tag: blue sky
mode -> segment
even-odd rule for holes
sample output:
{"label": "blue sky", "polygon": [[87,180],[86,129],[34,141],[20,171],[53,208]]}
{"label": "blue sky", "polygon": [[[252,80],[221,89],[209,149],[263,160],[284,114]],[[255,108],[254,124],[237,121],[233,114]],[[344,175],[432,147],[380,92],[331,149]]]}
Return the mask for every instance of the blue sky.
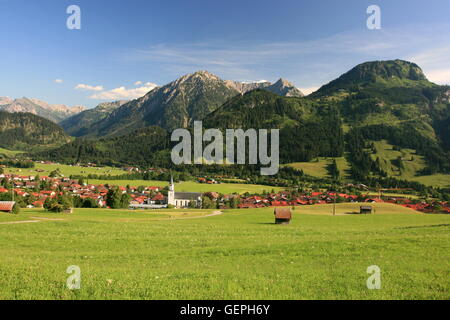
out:
{"label": "blue sky", "polygon": [[[207,70],[225,79],[245,81],[288,79],[305,92],[309,92],[330,81],[359,63],[366,61],[401,58],[417,62],[433,82],[450,85],[450,0],[413,1],[397,0],[314,0],[257,1],[249,0],[186,0],[182,1],[108,0],[0,0],[0,33],[1,37],[0,64],[2,75],[0,79],[0,96],[38,98],[49,102],[73,105],[80,104],[92,107],[103,101],[134,98],[146,92],[154,84],[163,85],[185,74],[200,70]],[[381,7],[381,30],[370,30],[366,27],[367,7],[373,3]],[[67,7],[74,4],[81,8],[81,30],[70,30],[66,28]]]}

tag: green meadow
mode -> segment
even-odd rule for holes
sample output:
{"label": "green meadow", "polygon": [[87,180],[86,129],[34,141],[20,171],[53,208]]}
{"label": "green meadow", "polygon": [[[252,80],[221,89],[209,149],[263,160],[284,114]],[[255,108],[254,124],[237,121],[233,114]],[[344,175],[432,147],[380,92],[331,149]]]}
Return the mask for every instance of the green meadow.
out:
{"label": "green meadow", "polygon": [[86,176],[90,174],[105,175],[116,176],[121,174],[125,174],[128,172],[119,168],[107,167],[85,167],[75,166],[60,164],[49,164],[35,163],[35,168],[6,168],[5,172],[9,173],[23,175],[34,175],[47,176],[53,171],[59,169],[61,173],[65,176],[76,175],[82,175]]}
{"label": "green meadow", "polygon": [[314,160],[309,162],[297,162],[288,164],[286,165],[294,168],[298,170],[302,170],[306,174],[314,177],[323,178],[330,178],[328,170],[328,166],[332,164],[332,160],[334,159],[343,179],[347,180],[351,179],[349,175],[350,165],[345,157],[334,157],[336,158],[328,157],[319,157]]}
{"label": "green meadow", "polygon": [[6,149],[0,147],[0,155],[4,155],[8,157],[13,157],[21,153],[24,153],[21,151],[17,151]]}
{"label": "green meadow", "polygon": [[[55,214],[36,209],[24,210],[18,215],[0,214],[0,299],[450,299],[450,215],[422,214],[400,206],[376,203],[376,213],[372,215],[356,215],[359,204],[338,204],[336,217],[331,215],[331,205],[297,207],[291,225],[274,225],[273,209],[227,210],[220,214],[211,210],[174,210],[140,211],[96,209],[76,209],[73,214]],[[369,290],[366,285],[367,267],[377,265],[381,270],[381,290]],[[67,269],[71,264],[81,268],[81,288],[77,290],[66,289]]]}
{"label": "green meadow", "polygon": [[[208,184],[204,184],[191,181],[182,181],[175,184],[176,191],[185,192],[216,192],[224,194],[228,194],[237,193],[241,194],[246,192],[253,193],[262,193],[263,191],[270,192],[273,190],[278,191],[283,190],[283,188],[270,186],[250,184],[232,183]],[[96,180],[90,179],[88,183],[95,184],[103,184],[107,183],[111,185],[122,186],[126,186],[128,185],[136,187],[141,186],[153,186],[164,187],[169,185],[169,182],[165,181],[149,180]]]}
{"label": "green meadow", "polygon": [[[381,168],[391,176],[401,179],[415,181],[419,182],[426,185],[438,187],[450,187],[450,174],[418,175],[419,172],[426,167],[426,161],[424,157],[416,154],[416,150],[412,149],[402,148],[399,150],[394,150],[394,146],[383,140],[380,141],[373,141],[376,153],[371,155],[373,160],[380,157]],[[399,168],[396,161],[400,157],[403,167],[404,168]]]}

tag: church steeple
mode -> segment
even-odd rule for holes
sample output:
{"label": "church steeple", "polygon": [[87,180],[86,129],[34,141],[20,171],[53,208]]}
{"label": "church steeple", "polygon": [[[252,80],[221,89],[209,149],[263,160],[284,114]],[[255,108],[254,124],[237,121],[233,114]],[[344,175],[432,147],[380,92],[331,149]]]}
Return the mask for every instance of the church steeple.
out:
{"label": "church steeple", "polygon": [[173,177],[171,176],[169,188],[169,191],[174,191],[174,188]]}
{"label": "church steeple", "polygon": [[171,176],[168,193],[167,200],[168,205],[171,205],[176,206],[175,197],[174,185],[173,181],[173,177]]}

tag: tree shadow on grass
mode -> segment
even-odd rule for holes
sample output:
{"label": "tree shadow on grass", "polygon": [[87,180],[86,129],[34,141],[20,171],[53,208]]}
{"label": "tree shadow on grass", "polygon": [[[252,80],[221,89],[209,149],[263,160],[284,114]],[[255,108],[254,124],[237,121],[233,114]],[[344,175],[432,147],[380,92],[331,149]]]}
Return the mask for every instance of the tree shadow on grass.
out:
{"label": "tree shadow on grass", "polygon": [[367,214],[362,213],[355,211],[351,211],[353,212],[346,212],[343,214],[356,215],[369,215]]}
{"label": "tree shadow on grass", "polygon": [[439,227],[446,227],[450,226],[450,224],[436,224],[432,225],[428,225],[412,226],[398,227],[394,229],[409,229],[422,228]]}

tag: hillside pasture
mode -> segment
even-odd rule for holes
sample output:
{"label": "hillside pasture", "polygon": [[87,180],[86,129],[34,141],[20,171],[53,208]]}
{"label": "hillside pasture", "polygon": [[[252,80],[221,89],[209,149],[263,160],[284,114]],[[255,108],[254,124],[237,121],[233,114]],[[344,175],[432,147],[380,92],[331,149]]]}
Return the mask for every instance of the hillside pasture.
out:
{"label": "hillside pasture", "polygon": [[306,174],[314,177],[321,178],[331,178],[328,171],[328,167],[332,162],[334,160],[336,160],[336,164],[340,172],[341,176],[345,180],[350,179],[349,174],[350,166],[348,162],[345,157],[334,157],[336,158],[328,157],[320,157],[308,162],[297,162],[288,164],[286,165],[294,168],[298,170],[302,170]]}
{"label": "hillside pasture", "polygon": [[[424,156],[418,155],[415,149],[399,148],[399,150],[395,150],[393,145],[384,140],[380,141],[371,141],[375,147],[376,153],[372,154],[371,156],[373,160],[380,159],[381,164],[381,168],[391,176],[401,179],[415,181],[419,182],[426,185],[438,187],[450,187],[450,174],[437,174],[422,176],[418,175],[420,171],[426,167],[426,161]],[[402,167],[401,169],[397,164],[397,159],[401,159]]]}
{"label": "hillside pasture", "polygon": [[52,171],[59,169],[62,174],[67,177],[71,175],[77,175],[86,176],[90,174],[97,175],[105,175],[116,176],[121,174],[125,174],[128,172],[119,168],[107,167],[85,167],[68,165],[60,164],[51,164],[35,163],[35,168],[6,168],[6,172],[8,173],[27,176],[32,175],[48,176]]}
{"label": "hillside pasture", "polygon": [[21,153],[23,153],[22,151],[18,151],[6,149],[0,147],[0,156],[3,155],[7,157],[13,157]]}

